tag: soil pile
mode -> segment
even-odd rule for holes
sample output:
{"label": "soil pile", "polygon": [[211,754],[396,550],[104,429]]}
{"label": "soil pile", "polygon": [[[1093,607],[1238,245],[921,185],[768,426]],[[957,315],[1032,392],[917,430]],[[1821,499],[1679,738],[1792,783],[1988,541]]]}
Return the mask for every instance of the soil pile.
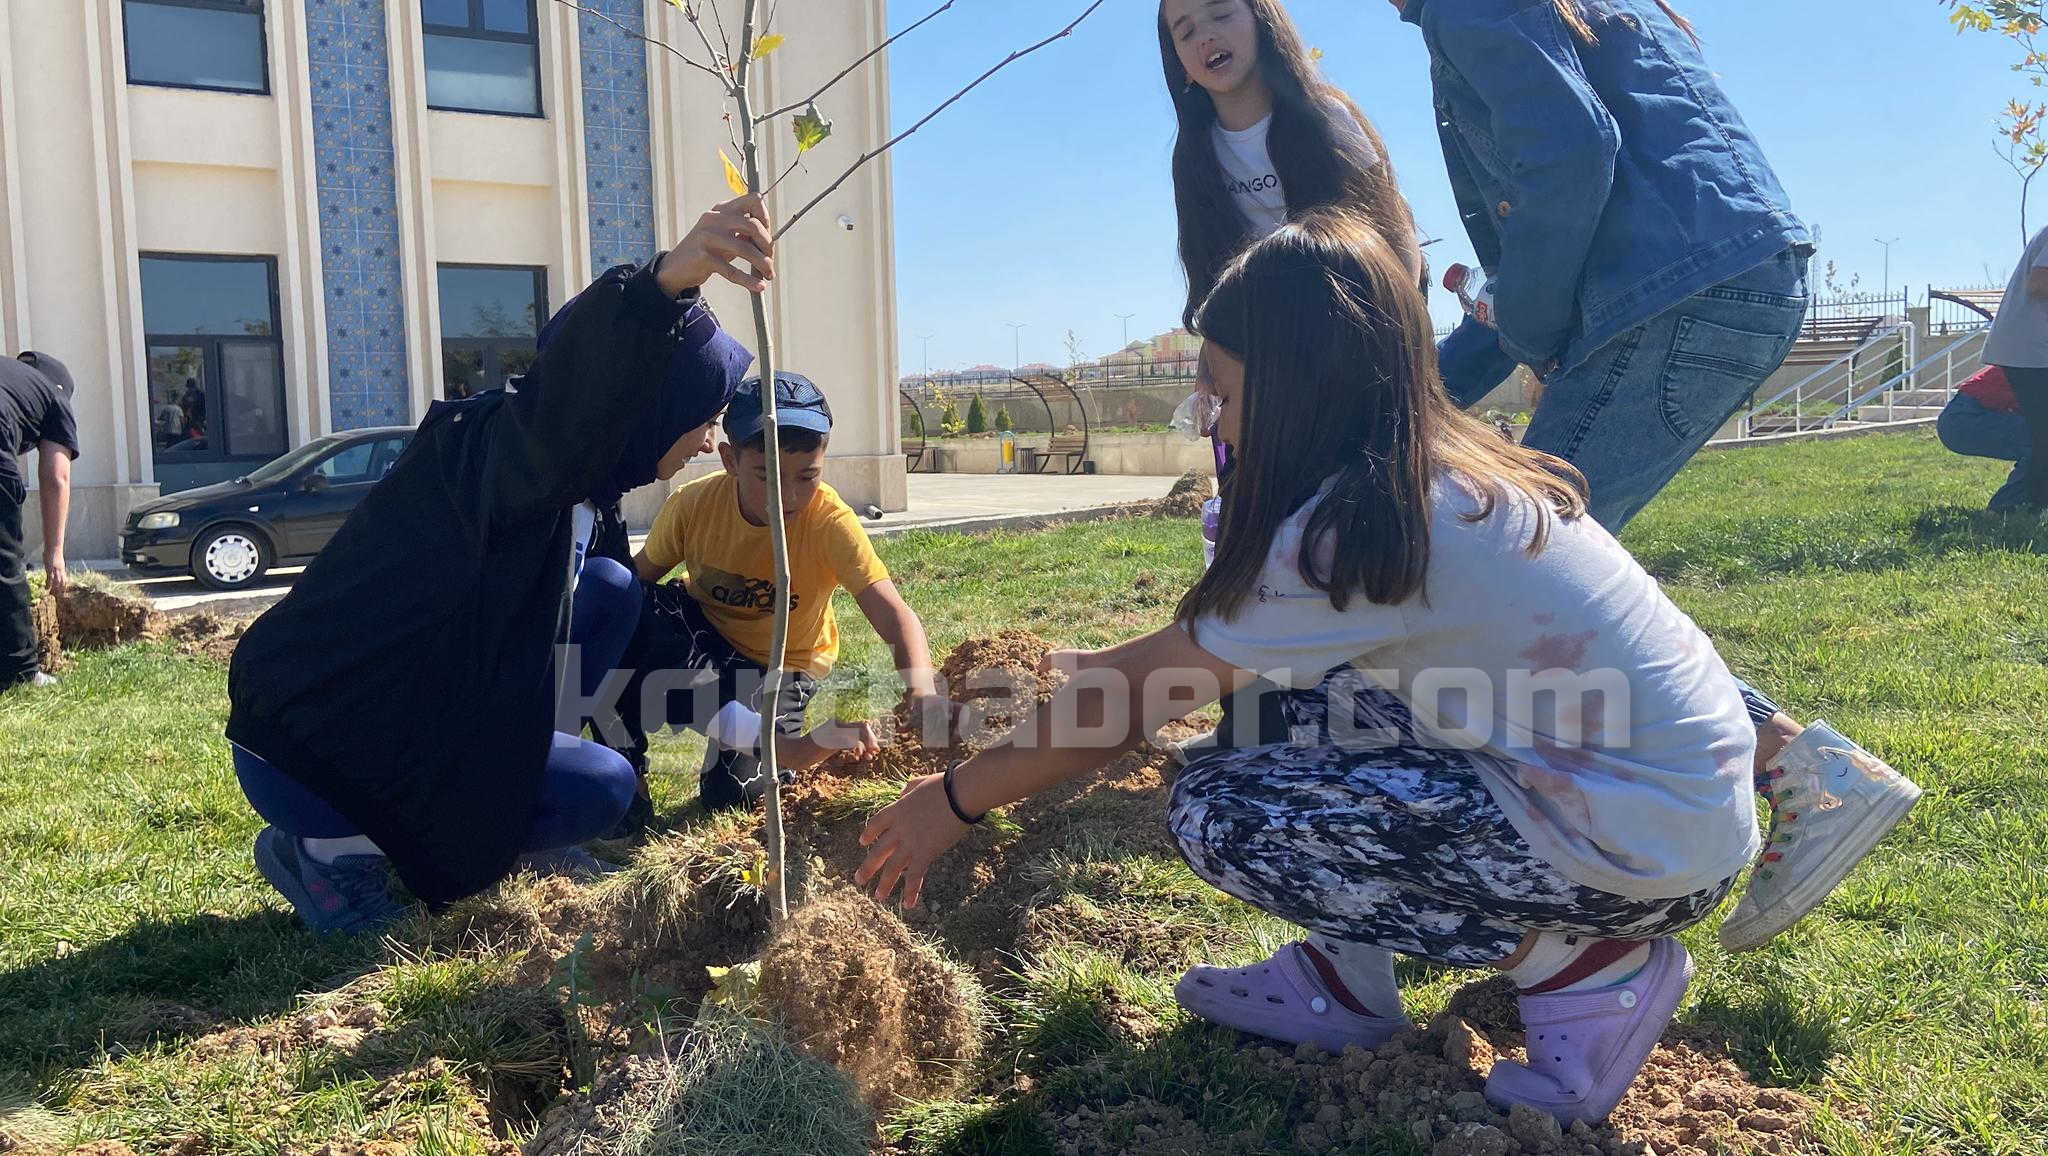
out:
{"label": "soil pile", "polygon": [[1216,479],[1211,475],[1195,471],[1191,471],[1182,475],[1173,485],[1165,496],[1152,505],[1150,512],[1153,517],[1200,517],[1204,503],[1216,493]]}
{"label": "soil pile", "polygon": [[125,596],[99,585],[73,582],[55,597],[59,635],[69,650],[105,649],[134,642],[153,641],[164,638],[169,632],[169,620],[145,600]]}
{"label": "soil pile", "polygon": [[37,642],[38,667],[46,673],[61,673],[68,665],[68,659],[64,656],[55,597],[45,592],[36,597],[31,605],[31,619]]}
{"label": "soil pile", "polygon": [[[1666,1035],[1620,1108],[1603,1124],[1562,1127],[1545,1113],[1525,1108],[1503,1113],[1485,1101],[1484,1077],[1496,1058],[1521,1059],[1519,1031],[1488,1031],[1448,1011],[1423,1029],[1397,1038],[1373,1053],[1352,1049],[1336,1058],[1309,1047],[1291,1050],[1246,1038],[1241,1046],[1259,1074],[1301,1088],[1299,1106],[1291,1115],[1294,1143],[1309,1152],[1347,1150],[1392,1130],[1407,1133],[1431,1156],[1717,1156],[1724,1153],[1804,1154],[1818,1150],[1806,1130],[1815,1105],[1795,1092],[1758,1087],[1736,1067],[1721,1045],[1682,1025]],[[1266,1142],[1258,1136],[1207,1137],[1176,1107],[1142,1097],[1104,1108],[1052,1106],[1050,1122],[1062,1153],[1260,1152]],[[1471,1006],[1496,1006],[1492,982],[1469,986],[1490,989],[1461,998]],[[1137,1144],[1116,1143],[1112,1137],[1136,1134]]]}
{"label": "soil pile", "polygon": [[206,610],[176,618],[167,632],[182,653],[225,664],[232,658],[235,647],[254,619],[230,618]]}
{"label": "soil pile", "polygon": [[865,1102],[879,1110],[956,1091],[981,1048],[981,998],[975,981],[914,936],[896,915],[851,889],[826,893],[794,911],[763,951],[757,992],[801,1049],[849,1074]]}

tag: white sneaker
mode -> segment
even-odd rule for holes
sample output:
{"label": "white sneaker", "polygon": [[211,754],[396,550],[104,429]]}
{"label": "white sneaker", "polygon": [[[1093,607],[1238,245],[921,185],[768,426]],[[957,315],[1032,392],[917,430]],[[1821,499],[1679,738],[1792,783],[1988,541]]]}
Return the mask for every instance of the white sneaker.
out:
{"label": "white sneaker", "polygon": [[46,672],[38,671],[31,680],[31,686],[38,688],[45,688],[57,685],[60,680]]}
{"label": "white sneaker", "polygon": [[1767,766],[1765,792],[1772,809],[1771,827],[1763,855],[1754,865],[1747,892],[1719,930],[1721,944],[1732,953],[1760,947],[1820,904],[1858,862],[1908,813],[1922,793],[1919,787],[1822,721],[1814,722]]}

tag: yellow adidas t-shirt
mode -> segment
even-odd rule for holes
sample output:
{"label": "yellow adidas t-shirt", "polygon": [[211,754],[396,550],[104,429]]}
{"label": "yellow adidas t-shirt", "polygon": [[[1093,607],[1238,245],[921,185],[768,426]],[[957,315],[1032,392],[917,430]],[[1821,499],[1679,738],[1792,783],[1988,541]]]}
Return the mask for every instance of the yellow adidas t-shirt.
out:
{"label": "yellow adidas t-shirt", "polygon": [[[774,597],[772,551],[768,527],[750,524],[740,512],[736,478],[721,471],[681,487],[666,500],[642,549],[650,561],[665,572],[684,565],[686,588],[721,634],[746,656],[765,667],[770,651]],[[821,484],[811,503],[786,525],[793,597],[785,667],[822,678],[829,674],[839,650],[838,629],[830,601],[837,586],[857,595],[889,576],[853,511],[829,485]]]}

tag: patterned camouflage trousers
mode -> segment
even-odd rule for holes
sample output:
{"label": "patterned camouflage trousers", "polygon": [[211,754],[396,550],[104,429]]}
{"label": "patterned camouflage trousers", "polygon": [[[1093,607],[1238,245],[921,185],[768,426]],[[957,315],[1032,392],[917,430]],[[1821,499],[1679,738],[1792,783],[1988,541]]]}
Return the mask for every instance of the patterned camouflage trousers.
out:
{"label": "patterned camouflage trousers", "polygon": [[[1207,882],[1274,915],[1333,937],[1457,966],[1489,966],[1511,955],[1530,930],[1636,940],[1665,937],[1701,921],[1725,898],[1734,880],[1675,899],[1633,899],[1577,884],[1537,857],[1493,799],[1473,765],[1494,755],[1425,745],[1404,703],[1343,666],[1311,690],[1281,693],[1292,742],[1217,750],[1188,765],[1174,785],[1167,819],[1190,867]],[[1332,740],[1331,697],[1354,711],[1336,718],[1338,735],[1377,734],[1374,743]]]}

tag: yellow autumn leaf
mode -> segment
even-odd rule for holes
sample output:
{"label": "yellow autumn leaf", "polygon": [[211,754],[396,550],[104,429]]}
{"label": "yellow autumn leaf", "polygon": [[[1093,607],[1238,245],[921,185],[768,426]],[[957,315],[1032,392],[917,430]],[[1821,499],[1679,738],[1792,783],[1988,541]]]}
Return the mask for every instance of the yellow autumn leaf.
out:
{"label": "yellow autumn leaf", "polygon": [[1320,61],[1324,55],[1323,51],[1319,48],[1311,48],[1310,55],[1312,61]]}
{"label": "yellow autumn leaf", "polygon": [[743,196],[750,192],[740,170],[722,148],[720,154],[723,165],[726,182],[733,193],[737,196]]}
{"label": "yellow autumn leaf", "polygon": [[766,34],[755,41],[751,55],[753,59],[758,60],[766,56],[782,45],[786,38],[780,34]]}

